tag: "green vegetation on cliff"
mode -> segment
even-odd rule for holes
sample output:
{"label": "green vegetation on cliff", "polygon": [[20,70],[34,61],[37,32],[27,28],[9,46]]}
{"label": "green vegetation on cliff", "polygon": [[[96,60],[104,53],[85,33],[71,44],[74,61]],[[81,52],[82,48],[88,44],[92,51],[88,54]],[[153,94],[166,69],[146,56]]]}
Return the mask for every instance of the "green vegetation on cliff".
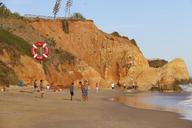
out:
{"label": "green vegetation on cliff", "polygon": [[47,75],[49,72],[48,65],[52,65],[50,64],[54,65],[55,69],[59,72],[60,72],[59,67],[59,65],[64,65],[62,64],[67,65],[75,65],[76,61],[76,57],[70,53],[62,50],[63,49],[51,49],[52,53],[49,55],[49,59],[44,62],[43,65],[44,70]]}
{"label": "green vegetation on cliff", "polygon": [[3,86],[16,85],[18,81],[18,78],[14,71],[10,68],[6,66],[3,62],[0,61],[0,86]]}
{"label": "green vegetation on cliff", "polygon": [[154,60],[148,60],[149,66],[155,68],[163,67],[164,65],[168,63],[168,61],[161,59],[156,59]]}
{"label": "green vegetation on cliff", "polygon": [[121,37],[121,36],[118,32],[114,31],[116,32],[112,32],[111,35],[119,37]]}
{"label": "green vegetation on cliff", "polygon": [[0,28],[0,41],[5,43],[10,46],[13,46],[15,50],[17,50],[21,52],[23,54],[25,54],[29,56],[31,55],[30,51],[31,47],[25,40],[5,30]]}
{"label": "green vegetation on cliff", "polygon": [[18,18],[22,18],[19,13],[12,13],[4,4],[0,2],[0,17],[9,17]]}
{"label": "green vegetation on cliff", "polygon": [[20,59],[20,55],[30,55],[30,49],[31,47],[26,41],[19,37],[13,34],[12,33],[0,28],[0,54],[4,54],[3,53],[4,48],[8,53],[10,57],[10,61],[12,62],[6,63],[6,64],[1,61],[0,62],[0,87],[1,85],[5,86],[12,85],[16,85],[18,82],[18,78],[16,74],[12,68],[8,67],[8,65],[10,65],[14,66],[20,64],[19,57]]}
{"label": "green vegetation on cliff", "polygon": [[81,13],[77,12],[75,13],[73,13],[71,17],[70,18],[70,19],[77,20],[86,20],[86,19]]}

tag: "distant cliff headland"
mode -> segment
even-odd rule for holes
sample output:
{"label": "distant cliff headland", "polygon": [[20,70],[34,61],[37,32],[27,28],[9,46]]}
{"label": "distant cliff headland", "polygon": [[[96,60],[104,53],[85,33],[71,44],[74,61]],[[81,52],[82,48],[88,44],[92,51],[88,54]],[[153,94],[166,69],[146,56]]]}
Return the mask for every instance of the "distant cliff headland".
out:
{"label": "distant cliff headland", "polygon": [[[80,80],[89,80],[90,86],[94,87],[97,82],[103,87],[108,87],[112,82],[122,85],[130,86],[134,83],[137,84],[139,90],[149,90],[155,88],[166,90],[178,90],[178,84],[189,82],[189,74],[185,63],[180,57],[169,62],[162,60],[147,60],[137,45],[135,40],[124,37],[115,32],[111,34],[107,34],[96,27],[93,21],[82,18],[73,18],[67,21],[62,19],[44,19],[35,17],[29,18],[19,16],[17,13],[12,13],[5,7],[1,6],[0,11],[0,85],[4,86],[12,84],[17,84],[19,80],[23,80],[27,84],[31,84],[33,80],[37,79],[38,80],[43,79],[56,86],[66,87],[73,81],[77,82]],[[45,41],[48,45],[50,49],[50,55],[47,60],[42,63],[39,62],[34,59],[31,54],[31,46],[37,41]]]}

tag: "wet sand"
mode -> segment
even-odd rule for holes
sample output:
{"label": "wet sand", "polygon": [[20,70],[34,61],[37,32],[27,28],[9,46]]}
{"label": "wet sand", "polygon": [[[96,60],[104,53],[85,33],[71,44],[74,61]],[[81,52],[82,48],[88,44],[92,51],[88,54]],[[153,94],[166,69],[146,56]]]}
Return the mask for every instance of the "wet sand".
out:
{"label": "wet sand", "polygon": [[7,92],[0,93],[0,128],[110,128],[173,128],[192,128],[192,122],[185,120],[181,120],[177,114],[169,112],[165,112],[132,108],[122,104],[116,102],[112,102],[108,100],[112,97],[117,97],[125,95],[121,91],[103,90],[98,93],[94,90],[90,91],[89,102],[82,102],[80,92],[78,89],[75,93],[74,101],[69,101],[69,92],[67,91],[56,93],[50,92],[46,92],[44,98],[40,98],[40,94],[36,92],[34,94],[33,89],[25,88],[27,89],[12,89]]}
{"label": "wet sand", "polygon": [[[181,110],[178,108],[173,108],[161,107],[155,104],[153,104],[149,102],[151,98],[152,99],[155,95],[155,92],[154,94],[149,92],[143,92],[139,93],[130,93],[125,96],[116,97],[112,99],[112,101],[124,104],[128,106],[133,107],[139,109],[143,109],[154,110],[163,111],[172,112],[179,113]],[[158,102],[162,102],[162,99],[158,101]],[[161,93],[160,93],[160,94],[164,95]],[[169,104],[171,104],[170,102]]]}

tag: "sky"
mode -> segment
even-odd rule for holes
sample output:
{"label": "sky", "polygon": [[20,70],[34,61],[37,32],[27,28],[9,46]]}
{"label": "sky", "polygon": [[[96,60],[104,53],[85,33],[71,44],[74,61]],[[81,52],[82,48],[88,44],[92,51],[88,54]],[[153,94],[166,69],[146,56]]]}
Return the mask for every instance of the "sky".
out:
{"label": "sky", "polygon": [[[131,39],[135,39],[146,58],[150,59],[157,58],[161,58],[170,61],[176,58],[183,58],[187,64],[189,71],[192,77],[192,0],[73,0],[72,12],[79,12],[89,19],[93,19],[96,25],[101,29],[106,32],[110,33],[114,31],[118,31],[122,35],[127,36]],[[2,2],[6,4],[6,6],[14,12],[18,12],[22,15],[26,14],[30,14],[48,16],[53,16],[52,11],[55,1],[56,0],[0,0]],[[61,10],[57,16],[64,16],[64,7],[66,0],[63,0]]]}

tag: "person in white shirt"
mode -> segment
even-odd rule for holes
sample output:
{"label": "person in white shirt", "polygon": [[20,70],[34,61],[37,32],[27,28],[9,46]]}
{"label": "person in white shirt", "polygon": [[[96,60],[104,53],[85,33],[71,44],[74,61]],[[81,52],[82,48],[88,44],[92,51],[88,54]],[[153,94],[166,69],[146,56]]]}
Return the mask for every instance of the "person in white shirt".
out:
{"label": "person in white shirt", "polygon": [[113,82],[111,85],[112,90],[113,89],[115,89],[115,84]]}
{"label": "person in white shirt", "polygon": [[96,83],[96,90],[97,94],[99,90],[99,85],[100,84]]}

